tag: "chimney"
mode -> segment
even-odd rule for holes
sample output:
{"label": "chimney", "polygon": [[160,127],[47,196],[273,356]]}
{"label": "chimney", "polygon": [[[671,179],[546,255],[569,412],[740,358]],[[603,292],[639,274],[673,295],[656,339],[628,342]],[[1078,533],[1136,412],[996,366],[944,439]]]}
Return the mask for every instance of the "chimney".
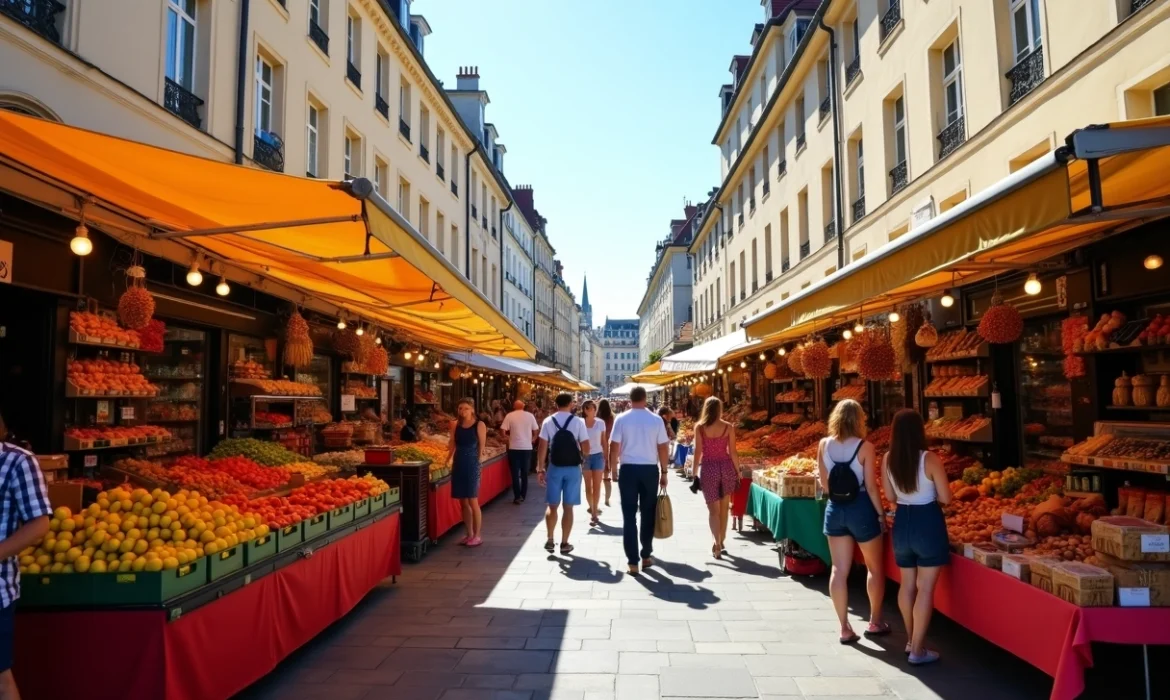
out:
{"label": "chimney", "polygon": [[687,204],[684,209],[685,219],[690,220],[694,216],[698,209],[695,205],[691,204]]}
{"label": "chimney", "polygon": [[479,91],[479,79],[478,66],[461,66],[457,75],[457,84],[456,89],[462,91]]}

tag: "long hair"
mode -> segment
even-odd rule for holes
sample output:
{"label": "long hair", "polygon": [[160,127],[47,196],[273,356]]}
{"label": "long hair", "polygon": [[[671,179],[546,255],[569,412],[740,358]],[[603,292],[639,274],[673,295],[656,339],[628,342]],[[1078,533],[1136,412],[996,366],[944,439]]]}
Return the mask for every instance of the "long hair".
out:
{"label": "long hair", "polygon": [[614,414],[611,405],[607,399],[601,399],[598,405],[598,412],[597,417],[608,423],[613,420]]}
{"label": "long hair", "polygon": [[828,420],[827,432],[830,437],[840,440],[854,437],[864,439],[866,435],[866,416],[862,407],[856,400],[846,399],[839,402],[834,408]]}
{"label": "long hair", "polygon": [[923,419],[916,411],[909,409],[902,409],[895,414],[892,424],[892,433],[887,463],[890,477],[895,486],[902,492],[907,494],[916,492],[918,488],[918,468],[921,452],[926,449],[927,443]]}
{"label": "long hair", "polygon": [[583,402],[581,406],[581,414],[584,416],[589,408],[595,408],[596,406],[595,402],[591,399]]}
{"label": "long hair", "polygon": [[723,403],[718,397],[711,396],[706,399],[703,404],[698,422],[698,425],[709,427],[714,424],[722,418]]}

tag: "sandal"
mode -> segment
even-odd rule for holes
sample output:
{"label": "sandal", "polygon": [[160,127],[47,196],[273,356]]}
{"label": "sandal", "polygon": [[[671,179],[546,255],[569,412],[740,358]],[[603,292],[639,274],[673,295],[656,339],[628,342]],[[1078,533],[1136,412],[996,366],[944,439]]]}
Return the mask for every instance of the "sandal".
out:
{"label": "sandal", "polygon": [[887,635],[891,633],[891,629],[888,623],[883,622],[876,626],[871,624],[863,633],[866,637],[878,637]]}
{"label": "sandal", "polygon": [[937,662],[940,657],[937,651],[930,650],[925,650],[923,655],[916,657],[912,652],[909,656],[908,663],[913,666],[918,666],[925,665]]}
{"label": "sandal", "polygon": [[554,540],[550,538],[545,543],[544,547],[547,551],[551,553],[555,551],[556,546]]}
{"label": "sandal", "polygon": [[714,544],[712,548],[712,556],[716,559],[722,559],[721,553],[722,554],[721,550],[718,544]]}
{"label": "sandal", "polygon": [[565,555],[571,553],[575,548],[573,545],[566,542],[560,545],[560,554]]}
{"label": "sandal", "polygon": [[845,645],[850,645],[856,643],[860,638],[856,633],[851,631],[849,637],[841,637],[839,640],[840,644]]}

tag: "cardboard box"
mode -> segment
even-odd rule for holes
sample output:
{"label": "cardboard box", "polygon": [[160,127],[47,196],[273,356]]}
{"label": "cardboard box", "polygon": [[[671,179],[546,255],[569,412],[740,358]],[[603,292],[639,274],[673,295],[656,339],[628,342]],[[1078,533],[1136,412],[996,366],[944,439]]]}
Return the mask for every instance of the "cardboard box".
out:
{"label": "cardboard box", "polygon": [[983,544],[972,545],[973,558],[977,563],[997,570],[1001,568],[1001,559],[1004,553],[993,545]]}
{"label": "cardboard box", "polygon": [[1040,589],[1048,593],[1055,593],[1052,579],[1052,568],[1062,562],[1062,560],[1054,557],[1046,556],[1033,556],[1031,559],[1031,585]]}
{"label": "cardboard box", "polygon": [[1098,519],[1092,523],[1092,543],[1094,550],[1124,561],[1147,561],[1170,562],[1170,528],[1127,516],[1107,516]]}
{"label": "cardboard box", "polygon": [[1027,583],[1031,583],[1032,568],[1032,561],[1035,557],[1030,555],[1016,554],[1002,554],[1000,570],[1013,578]]}
{"label": "cardboard box", "polygon": [[1066,601],[1081,607],[1106,607],[1114,605],[1114,579],[1110,571],[1094,566],[1074,561],[1056,564],[1052,568],[1052,585],[1057,596]]}
{"label": "cardboard box", "polygon": [[63,506],[69,508],[72,513],[78,513],[82,511],[84,487],[79,483],[53,483],[47,485],[47,493],[51,506],[55,509]]}
{"label": "cardboard box", "polygon": [[1097,553],[1103,567],[1113,575],[1115,582],[1115,597],[1117,604],[1123,607],[1170,607],[1170,564],[1153,562],[1128,562],[1105,554]]}
{"label": "cardboard box", "polygon": [[55,454],[53,455],[37,455],[36,458],[39,465],[46,484],[52,484],[60,480],[66,479],[68,476],[67,470],[69,465],[68,456],[64,454]]}

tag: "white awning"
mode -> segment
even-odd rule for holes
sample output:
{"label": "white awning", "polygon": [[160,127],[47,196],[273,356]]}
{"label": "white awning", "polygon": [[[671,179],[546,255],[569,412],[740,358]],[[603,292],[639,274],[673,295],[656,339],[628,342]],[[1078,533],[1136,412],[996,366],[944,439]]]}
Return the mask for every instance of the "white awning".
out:
{"label": "white awning", "polygon": [[703,372],[715,370],[721,357],[737,347],[747,343],[746,332],[741,329],[719,338],[662,359],[660,365],[660,371],[666,373],[689,372]]}
{"label": "white awning", "polygon": [[633,383],[631,382],[611,390],[610,394],[617,396],[628,396],[634,388],[641,387],[645,389],[647,393],[652,393],[662,391],[665,387],[658,385]]}
{"label": "white awning", "polygon": [[495,372],[517,375],[528,375],[551,374],[556,373],[556,369],[547,367],[516,358],[511,358],[468,352],[448,353],[448,358],[452,363],[463,364]]}

